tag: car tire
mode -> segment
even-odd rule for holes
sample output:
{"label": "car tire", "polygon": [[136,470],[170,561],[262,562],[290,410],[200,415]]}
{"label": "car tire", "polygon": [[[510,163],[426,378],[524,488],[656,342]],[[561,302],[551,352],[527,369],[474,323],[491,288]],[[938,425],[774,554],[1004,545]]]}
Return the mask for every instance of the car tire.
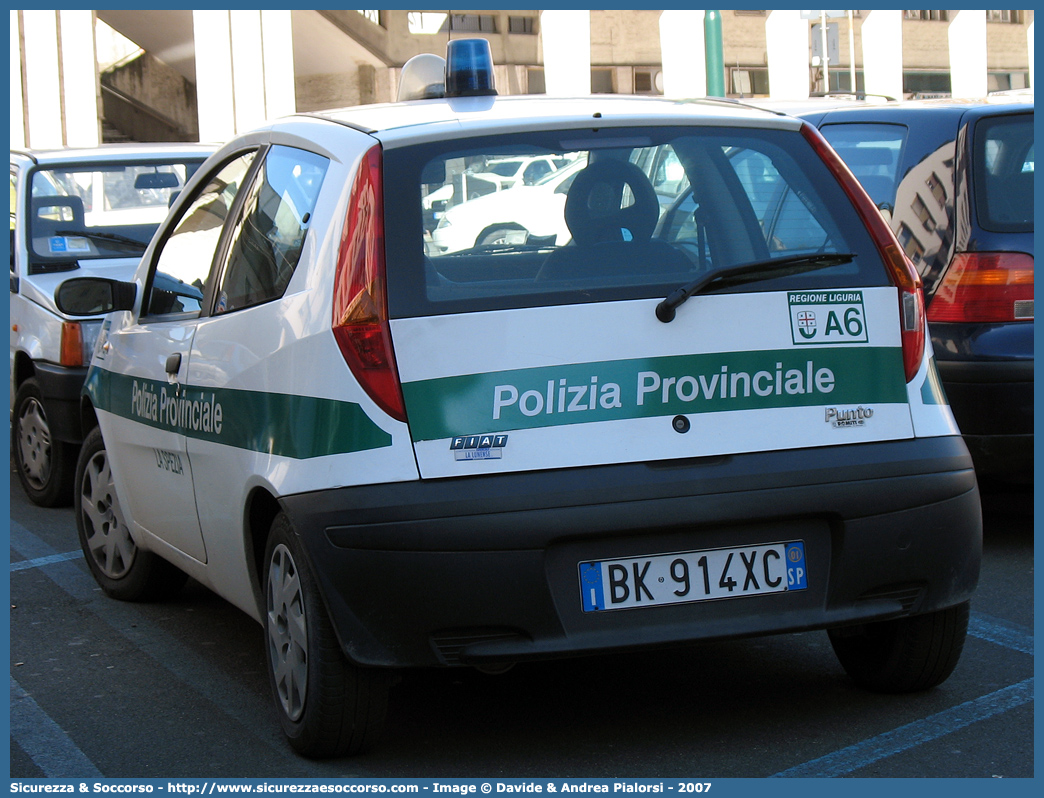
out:
{"label": "car tire", "polygon": [[485,228],[478,236],[476,240],[476,246],[489,245],[499,245],[506,246],[524,244],[530,232],[520,225],[512,224],[499,224]]}
{"label": "car tire", "polygon": [[74,471],[76,460],[76,449],[73,445],[53,439],[51,433],[39,385],[35,378],[29,378],[23,382],[16,393],[13,420],[14,459],[19,479],[25,492],[33,503],[45,507],[68,506],[72,500]]}
{"label": "car tire", "polygon": [[950,608],[917,616],[828,630],[829,637],[836,655],[849,676],[860,686],[876,692],[889,693],[903,693],[927,690],[945,681],[955,668],[963,648],[969,622],[969,602]]}
{"label": "car tire", "polygon": [[85,439],[76,467],[74,506],[79,540],[88,566],[96,581],[106,594],[115,599],[140,602],[158,600],[174,595],[185,583],[188,575],[154,553],[138,547],[131,535],[116,492],[101,431],[96,426]]}
{"label": "car tire", "polygon": [[281,725],[288,742],[300,755],[317,759],[357,754],[373,746],[383,731],[389,682],[383,672],[354,665],[345,656],[329,619],[298,537],[286,515],[281,512],[272,523],[265,555],[265,646],[269,677]]}

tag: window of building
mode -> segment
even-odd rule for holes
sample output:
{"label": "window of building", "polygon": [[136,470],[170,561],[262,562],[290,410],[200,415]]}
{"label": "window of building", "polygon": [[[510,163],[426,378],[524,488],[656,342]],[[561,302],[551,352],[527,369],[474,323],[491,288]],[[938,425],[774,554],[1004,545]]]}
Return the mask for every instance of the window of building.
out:
{"label": "window of building", "polygon": [[923,21],[948,21],[948,11],[944,10],[903,10],[904,20]]}
{"label": "window of building", "polygon": [[920,196],[916,196],[912,205],[912,210],[914,214],[921,222],[926,230],[930,233],[936,228],[936,223],[928,208]]}
{"label": "window of building", "polygon": [[950,74],[946,72],[925,72],[903,71],[903,89],[905,94],[921,98],[928,98],[940,96],[949,96],[951,89]]}
{"label": "window of building", "polygon": [[743,97],[769,95],[769,76],[767,68],[743,67],[730,68],[731,84],[731,94]]}
{"label": "window of building", "polygon": [[1018,24],[1022,24],[1022,11],[1016,10],[986,10],[987,22],[992,22]]}
{"label": "window of building", "polygon": [[592,93],[614,93],[613,69],[603,68],[591,69],[591,89]]}
{"label": "window of building", "polygon": [[946,202],[947,194],[943,182],[934,172],[926,181],[929,191],[938,203],[940,207],[944,207]]}
{"label": "window of building", "polygon": [[536,18],[532,17],[509,16],[508,21],[508,32],[514,34],[528,34],[532,35],[537,33]]}
{"label": "window of building", "polygon": [[496,19],[494,15],[484,14],[452,14],[450,18],[450,30],[457,32],[471,32],[496,33]]}
{"label": "window of building", "polygon": [[652,94],[657,95],[662,94],[662,70],[657,67],[635,67],[633,74],[633,90],[635,94]]}
{"label": "window of building", "polygon": [[384,27],[384,23],[381,17],[382,12],[378,10],[357,10],[358,13],[374,24]]}

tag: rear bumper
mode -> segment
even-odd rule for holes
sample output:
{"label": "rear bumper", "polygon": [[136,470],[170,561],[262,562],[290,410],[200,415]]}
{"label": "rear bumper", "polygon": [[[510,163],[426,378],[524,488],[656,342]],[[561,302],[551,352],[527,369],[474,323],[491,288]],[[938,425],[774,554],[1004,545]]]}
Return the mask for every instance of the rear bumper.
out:
{"label": "rear bumper", "polygon": [[938,360],[939,372],[954,416],[964,436],[980,478],[1031,482],[1033,473],[1034,407],[1033,360],[988,362]]}
{"label": "rear bumper", "polygon": [[[981,550],[981,520],[978,491],[970,457],[961,438],[948,437],[671,462],[625,465],[337,489],[283,498],[283,504],[302,540],[346,654],[359,664],[389,666],[484,664],[693,641],[813,629],[940,609],[967,600],[977,583]],[[581,561],[783,541],[805,542],[808,590],[662,607],[584,614],[577,568]]]}

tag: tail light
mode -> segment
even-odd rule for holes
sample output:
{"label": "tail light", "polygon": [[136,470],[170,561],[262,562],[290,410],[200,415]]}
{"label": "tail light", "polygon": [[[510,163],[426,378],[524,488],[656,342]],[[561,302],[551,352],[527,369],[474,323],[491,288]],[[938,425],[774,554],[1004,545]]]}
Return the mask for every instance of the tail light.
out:
{"label": "tail light", "polygon": [[405,409],[391,339],[386,300],[381,148],[375,145],[363,156],[352,189],[342,233],[334,286],[332,330],[343,357],[359,383],[375,403],[390,416],[400,421],[406,421]]}
{"label": "tail light", "polygon": [[1033,319],[1033,257],[1027,253],[1004,252],[976,252],[956,254],[933,296],[928,312],[928,320],[934,322],[1009,322]]}
{"label": "tail light", "polygon": [[801,126],[801,132],[834,175],[855,207],[871,235],[893,284],[899,288],[899,313],[901,325],[901,338],[906,381],[910,382],[919,370],[925,351],[925,307],[921,279],[879,211],[844,162],[830,146],[820,132],[812,125],[806,123]]}

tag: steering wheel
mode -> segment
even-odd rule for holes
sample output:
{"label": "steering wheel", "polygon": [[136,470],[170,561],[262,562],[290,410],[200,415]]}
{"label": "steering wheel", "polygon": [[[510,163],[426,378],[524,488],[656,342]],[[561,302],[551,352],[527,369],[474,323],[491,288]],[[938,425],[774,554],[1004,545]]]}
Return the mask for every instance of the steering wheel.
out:
{"label": "steering wheel", "polygon": [[[659,204],[654,190],[647,176],[636,165],[611,158],[593,162],[577,174],[569,190],[564,211],[565,221],[575,243],[584,246],[613,241],[647,240],[651,237],[659,216]],[[625,188],[629,188],[631,203],[625,206]]]}

